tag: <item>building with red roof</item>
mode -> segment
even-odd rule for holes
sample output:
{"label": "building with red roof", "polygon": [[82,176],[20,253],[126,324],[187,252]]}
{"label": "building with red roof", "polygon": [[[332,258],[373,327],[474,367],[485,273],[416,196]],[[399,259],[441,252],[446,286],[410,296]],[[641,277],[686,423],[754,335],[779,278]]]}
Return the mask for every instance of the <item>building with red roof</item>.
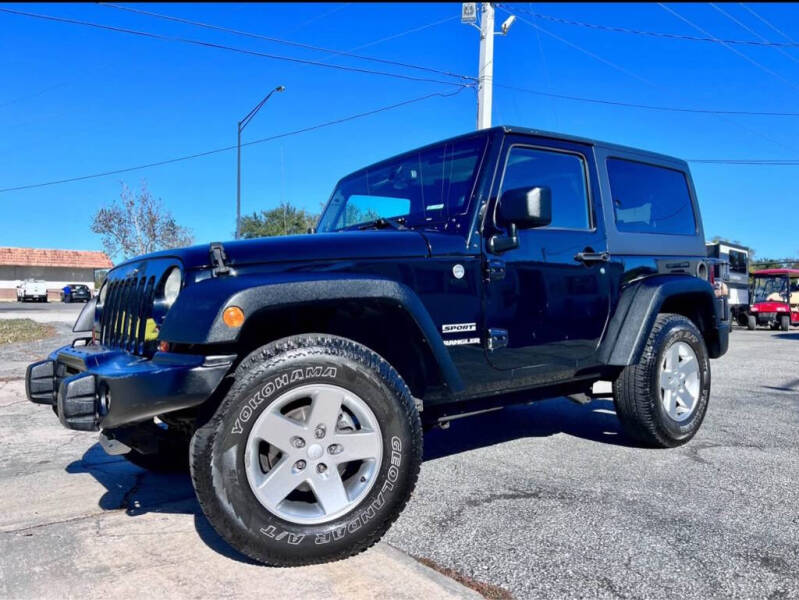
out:
{"label": "building with red roof", "polygon": [[111,268],[113,264],[104,252],[94,251],[5,247],[0,247],[0,300],[16,300],[16,287],[23,281],[29,279],[41,280],[47,283],[49,299],[58,299],[61,289],[68,284],[86,284],[94,291],[96,278],[101,272]]}

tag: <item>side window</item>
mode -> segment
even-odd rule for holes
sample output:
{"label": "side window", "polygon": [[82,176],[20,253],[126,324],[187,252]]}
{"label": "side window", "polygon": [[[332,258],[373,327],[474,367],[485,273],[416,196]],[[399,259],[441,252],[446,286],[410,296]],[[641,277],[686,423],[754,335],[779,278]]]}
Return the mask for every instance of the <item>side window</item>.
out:
{"label": "side window", "polygon": [[506,164],[500,194],[504,191],[517,188],[550,187],[552,200],[552,221],[549,228],[590,229],[591,225],[587,190],[585,165],[582,157],[574,154],[517,146],[510,149]]}
{"label": "side window", "polygon": [[617,229],[621,232],[666,234],[675,235],[696,235],[696,223],[688,185],[684,173],[677,170],[622,159],[608,158],[607,166]]}
{"label": "side window", "polygon": [[740,251],[730,250],[729,253],[729,258],[730,268],[732,272],[747,274],[746,254]]}

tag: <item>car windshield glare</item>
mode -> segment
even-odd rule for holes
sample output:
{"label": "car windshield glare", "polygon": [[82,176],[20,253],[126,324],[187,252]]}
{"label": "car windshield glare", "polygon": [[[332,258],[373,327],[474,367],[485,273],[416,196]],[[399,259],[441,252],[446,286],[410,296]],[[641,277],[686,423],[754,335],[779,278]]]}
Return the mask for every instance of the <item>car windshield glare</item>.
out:
{"label": "car windshield glare", "polygon": [[437,223],[467,211],[481,157],[485,146],[484,138],[470,138],[436,145],[391,159],[359,171],[341,180],[334,191],[319,222],[318,231],[328,232],[354,228],[382,219],[400,219],[404,225],[409,226]]}

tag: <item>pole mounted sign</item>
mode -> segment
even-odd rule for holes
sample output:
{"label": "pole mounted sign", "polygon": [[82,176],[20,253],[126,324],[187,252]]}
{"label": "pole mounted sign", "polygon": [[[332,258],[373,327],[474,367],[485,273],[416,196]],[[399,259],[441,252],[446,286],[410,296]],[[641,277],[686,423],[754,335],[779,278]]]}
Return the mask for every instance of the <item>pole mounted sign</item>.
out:
{"label": "pole mounted sign", "polygon": [[462,7],[461,22],[467,24],[472,24],[476,23],[477,17],[477,3],[472,2],[470,3],[462,3]]}

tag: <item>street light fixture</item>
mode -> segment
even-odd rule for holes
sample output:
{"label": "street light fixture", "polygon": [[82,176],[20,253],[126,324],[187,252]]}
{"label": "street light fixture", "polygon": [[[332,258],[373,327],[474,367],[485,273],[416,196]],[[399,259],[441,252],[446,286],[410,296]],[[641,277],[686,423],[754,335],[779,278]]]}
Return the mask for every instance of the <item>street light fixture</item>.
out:
{"label": "street light fixture", "polygon": [[238,122],[237,133],[238,138],[237,145],[237,195],[236,224],[235,239],[239,239],[241,231],[241,217],[240,213],[241,205],[241,134],[243,130],[275,92],[284,92],[286,88],[281,84],[268,93],[242,120]]}

